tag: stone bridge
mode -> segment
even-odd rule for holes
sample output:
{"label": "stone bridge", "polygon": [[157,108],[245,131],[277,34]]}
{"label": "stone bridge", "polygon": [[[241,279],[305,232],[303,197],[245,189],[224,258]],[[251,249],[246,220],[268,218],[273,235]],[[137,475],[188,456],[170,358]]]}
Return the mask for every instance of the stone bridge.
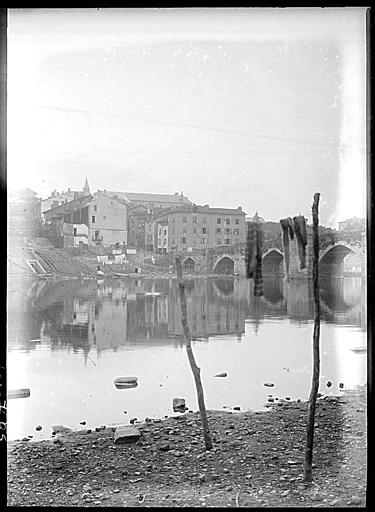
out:
{"label": "stone bridge", "polygon": [[[364,234],[361,240],[353,240],[348,239],[325,241],[321,246],[319,258],[320,266],[320,276],[341,277],[348,275],[366,276],[366,238]],[[181,254],[184,271],[190,273],[200,272],[211,274],[230,275],[237,274],[245,276],[245,244],[241,243],[234,246],[221,247]],[[280,237],[274,240],[266,240],[263,249],[263,276],[284,276],[284,255]],[[291,278],[312,278],[312,252],[311,234],[309,234],[306,255],[307,268],[301,271],[296,240],[289,241],[290,257],[289,274]]]}

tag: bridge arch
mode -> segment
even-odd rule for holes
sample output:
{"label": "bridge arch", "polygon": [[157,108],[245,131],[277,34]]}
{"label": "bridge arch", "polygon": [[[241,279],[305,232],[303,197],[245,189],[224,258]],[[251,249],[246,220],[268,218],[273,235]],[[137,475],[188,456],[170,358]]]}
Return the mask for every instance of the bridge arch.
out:
{"label": "bridge arch", "polygon": [[189,256],[190,257],[188,257],[184,259],[182,264],[183,266],[183,270],[186,272],[194,272],[195,268],[195,262],[193,258]]}
{"label": "bridge arch", "polygon": [[267,276],[269,275],[274,276],[283,274],[283,262],[284,256],[282,252],[277,248],[269,248],[263,255],[262,259],[263,275]]}
{"label": "bridge arch", "polygon": [[218,257],[213,266],[213,273],[222,274],[234,274],[234,260],[232,256],[224,254],[223,254]]}
{"label": "bridge arch", "polygon": [[342,275],[344,272],[344,259],[350,254],[355,255],[354,261],[356,261],[356,268],[361,268],[361,264],[362,256],[360,247],[348,243],[344,241],[339,241],[334,244],[327,247],[320,252],[319,258],[320,270],[322,275],[333,276]]}

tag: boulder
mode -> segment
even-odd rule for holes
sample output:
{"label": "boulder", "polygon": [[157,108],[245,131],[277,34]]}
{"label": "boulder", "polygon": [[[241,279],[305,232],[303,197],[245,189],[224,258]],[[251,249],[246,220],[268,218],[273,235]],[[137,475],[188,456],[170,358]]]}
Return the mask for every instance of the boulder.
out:
{"label": "boulder", "polygon": [[72,432],[72,429],[69,428],[62,425],[54,425],[56,426],[52,426],[53,432],[53,433],[58,434],[63,434],[67,433]]}
{"label": "boulder", "polygon": [[173,409],[174,411],[178,411],[185,410],[186,408],[186,402],[184,398],[174,398],[173,401]]}
{"label": "boulder", "polygon": [[136,428],[132,426],[120,426],[116,428],[114,438],[114,444],[128,443],[137,441],[140,437],[141,435],[140,431]]}

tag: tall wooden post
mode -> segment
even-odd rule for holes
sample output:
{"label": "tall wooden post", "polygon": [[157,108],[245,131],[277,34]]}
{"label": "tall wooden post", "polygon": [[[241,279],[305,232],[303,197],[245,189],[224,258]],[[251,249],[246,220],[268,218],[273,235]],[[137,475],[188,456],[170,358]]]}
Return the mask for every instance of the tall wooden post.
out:
{"label": "tall wooden post", "polygon": [[176,256],[176,265],[178,282],[180,295],[181,309],[181,321],[184,333],[186,350],[195,381],[198,401],[199,408],[202,424],[204,439],[206,450],[210,450],[213,446],[207,418],[207,414],[205,406],[203,389],[200,376],[200,369],[197,365],[194,356],[191,345],[191,337],[189,327],[187,321],[187,310],[185,294],[185,285],[182,276],[182,266],[180,258]]}
{"label": "tall wooden post", "polygon": [[305,482],[313,482],[312,469],[313,447],[316,403],[319,385],[320,369],[320,319],[319,274],[319,237],[318,232],[319,220],[318,211],[320,194],[315,192],[312,208],[313,230],[312,239],[313,249],[312,253],[313,261],[313,284],[314,306],[314,320],[313,343],[313,368],[312,385],[309,399],[307,424],[306,433],[306,442],[304,471],[304,478]]}

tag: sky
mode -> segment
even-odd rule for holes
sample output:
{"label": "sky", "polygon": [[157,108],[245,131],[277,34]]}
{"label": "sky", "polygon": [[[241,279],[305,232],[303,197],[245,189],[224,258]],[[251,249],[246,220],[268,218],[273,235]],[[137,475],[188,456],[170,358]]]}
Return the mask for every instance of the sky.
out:
{"label": "sky", "polygon": [[316,8],[165,9],[9,9],[8,14],[8,190],[30,187],[44,199],[53,190],[81,190],[87,175],[92,192],[101,189],[135,192],[164,193],[183,192],[192,202],[217,207],[242,208],[251,216],[256,211],[268,221],[301,214],[310,219],[314,192],[320,192],[320,222],[326,226],[337,227],[338,221],[354,216],[365,217],[366,210],[366,8]]}

